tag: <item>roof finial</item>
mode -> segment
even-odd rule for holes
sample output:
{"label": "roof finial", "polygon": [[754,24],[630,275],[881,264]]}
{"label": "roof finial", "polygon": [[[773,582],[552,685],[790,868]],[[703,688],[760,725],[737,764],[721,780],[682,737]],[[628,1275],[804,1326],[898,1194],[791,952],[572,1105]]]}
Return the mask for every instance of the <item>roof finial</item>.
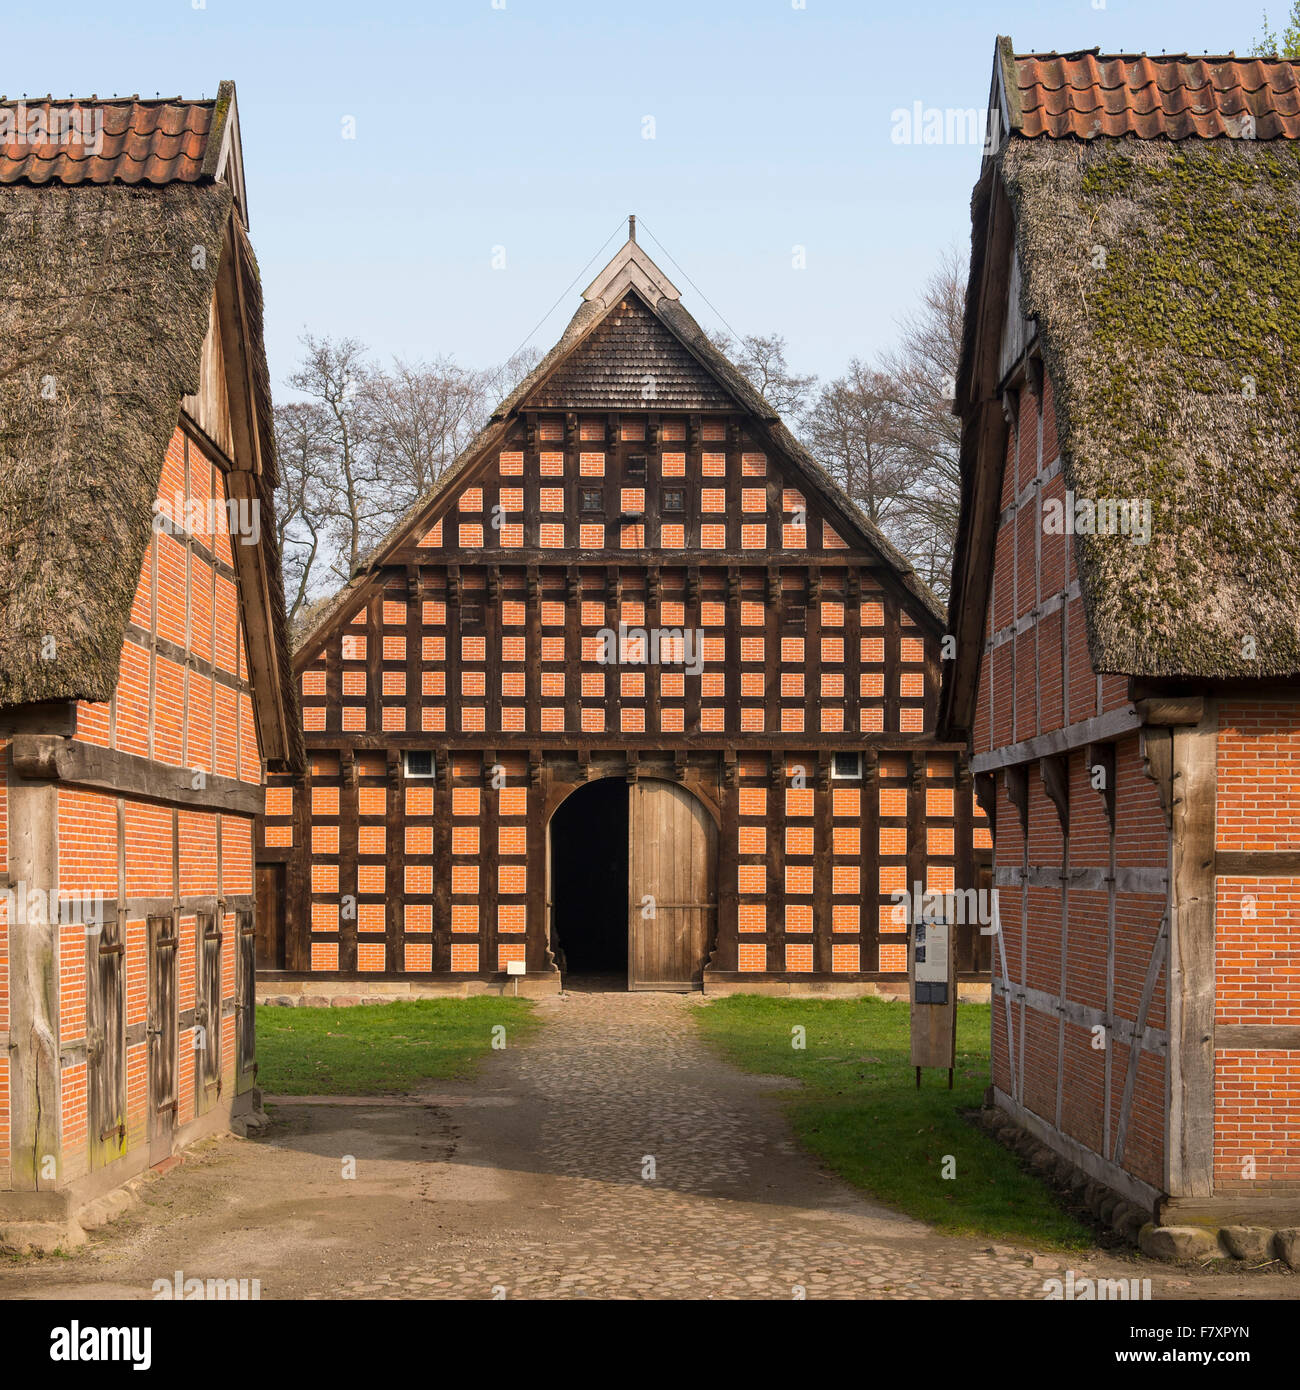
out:
{"label": "roof finial", "polygon": [[629,240],[634,243],[636,242],[636,218],[635,214],[630,214],[628,219],[629,225]]}

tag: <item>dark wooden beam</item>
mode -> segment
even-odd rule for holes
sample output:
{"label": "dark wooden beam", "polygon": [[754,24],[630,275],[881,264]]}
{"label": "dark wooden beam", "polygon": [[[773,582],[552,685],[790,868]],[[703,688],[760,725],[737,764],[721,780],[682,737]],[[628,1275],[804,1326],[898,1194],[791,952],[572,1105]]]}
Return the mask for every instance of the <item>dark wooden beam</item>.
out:
{"label": "dark wooden beam", "polygon": [[[263,810],[264,796],[262,787],[194,769],[169,767],[146,758],[64,738],[28,734],[15,737],[12,744],[13,767],[18,776],[27,780],[57,781],[189,808],[255,815]],[[203,785],[194,786],[197,777]]]}
{"label": "dark wooden beam", "polygon": [[48,701],[0,708],[0,736],[41,735],[69,738],[76,732],[77,704],[73,701]]}
{"label": "dark wooden beam", "polygon": [[1281,851],[1217,851],[1214,857],[1214,873],[1218,876],[1243,877],[1272,877],[1295,878],[1300,877],[1300,851],[1285,850]]}

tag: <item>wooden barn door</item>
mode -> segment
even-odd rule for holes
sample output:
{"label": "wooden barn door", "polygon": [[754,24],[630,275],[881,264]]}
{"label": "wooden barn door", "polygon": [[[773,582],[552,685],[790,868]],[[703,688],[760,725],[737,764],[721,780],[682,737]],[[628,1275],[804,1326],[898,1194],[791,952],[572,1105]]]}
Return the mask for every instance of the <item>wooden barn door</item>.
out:
{"label": "wooden barn door", "polygon": [[706,809],[689,792],[670,782],[650,780],[633,783],[629,789],[629,916],[628,989],[689,990],[700,984],[714,929],[716,909],[716,829]]}
{"label": "wooden barn door", "polygon": [[157,1163],[171,1156],[177,1115],[177,1049],[178,1045],[177,980],[178,933],[174,916],[155,916],[148,919],[148,999],[150,1163]]}
{"label": "wooden barn door", "polygon": [[197,937],[199,945],[199,963],[195,1022],[202,1029],[201,1046],[195,1048],[195,1093],[198,1111],[206,1111],[215,1097],[221,1096],[221,1035],[222,1031],[221,982],[221,959],[223,936],[216,913],[198,913],[197,918]]}
{"label": "wooden barn door", "polygon": [[88,976],[87,1003],[88,1010],[87,1027],[89,1158],[91,1168],[102,1166],[124,1155],[126,1147],[123,997],[123,947],[120,921],[105,922],[98,932],[87,932]]}
{"label": "wooden barn door", "polygon": [[257,968],[272,970],[285,969],[285,890],[286,868],[284,864],[273,863],[258,865],[256,871],[256,910],[255,919]]}

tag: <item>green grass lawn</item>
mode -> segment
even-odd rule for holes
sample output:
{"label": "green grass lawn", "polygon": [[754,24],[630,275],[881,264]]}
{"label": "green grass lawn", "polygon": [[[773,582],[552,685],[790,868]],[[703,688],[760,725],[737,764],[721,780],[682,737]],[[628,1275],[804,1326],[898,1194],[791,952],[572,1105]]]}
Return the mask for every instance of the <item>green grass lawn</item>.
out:
{"label": "green grass lawn", "polygon": [[[1093,1244],[1089,1231],[1058,1206],[1044,1184],[1022,1171],[1015,1157],[962,1117],[961,1111],[979,1108],[988,1079],[989,1005],[959,1005],[954,1090],[948,1092],[946,1071],[924,1070],[919,1093],[909,1061],[909,1013],[907,1004],[874,999],[801,1000],[736,995],[699,1008],[696,1013],[705,1036],[730,1060],[748,1071],[796,1078],[802,1088],[783,1097],[797,1138],[832,1170],[885,1202],[943,1231],[1073,1250]],[[791,1047],[794,1027],[806,1029],[806,1049]],[[942,1177],[945,1155],[955,1159],[955,1178]]]}
{"label": "green grass lawn", "polygon": [[492,1047],[494,1027],[503,1026],[508,1047],[537,1025],[529,1000],[478,995],[468,999],[438,999],[333,1008],[259,1007],[257,1011],[258,1084],[270,1094],[381,1094],[417,1091],[432,1081],[464,1078]]}

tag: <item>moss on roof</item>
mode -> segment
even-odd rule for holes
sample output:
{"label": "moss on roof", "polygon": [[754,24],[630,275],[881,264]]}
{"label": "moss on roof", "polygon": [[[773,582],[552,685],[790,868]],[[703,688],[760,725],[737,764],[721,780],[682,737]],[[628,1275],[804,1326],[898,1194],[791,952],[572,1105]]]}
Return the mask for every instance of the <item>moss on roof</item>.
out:
{"label": "moss on roof", "polygon": [[1145,546],[1125,536],[1076,537],[1092,657],[1097,669],[1138,675],[1261,676],[1300,673],[1300,380],[1300,149],[1287,141],[1140,141],[1130,137],[1091,142],[1011,140],[1003,158],[1003,173],[1016,215],[1025,312],[1036,317],[1053,386],[1065,482],[1080,497],[1150,500],[1153,533]]}
{"label": "moss on roof", "polygon": [[0,187],[0,704],[75,698],[106,700],[116,686],[121,645],[151,531],[153,504],[169,439],[177,423],[181,396],[197,390],[202,348],[232,194],[226,184],[164,186]]}

